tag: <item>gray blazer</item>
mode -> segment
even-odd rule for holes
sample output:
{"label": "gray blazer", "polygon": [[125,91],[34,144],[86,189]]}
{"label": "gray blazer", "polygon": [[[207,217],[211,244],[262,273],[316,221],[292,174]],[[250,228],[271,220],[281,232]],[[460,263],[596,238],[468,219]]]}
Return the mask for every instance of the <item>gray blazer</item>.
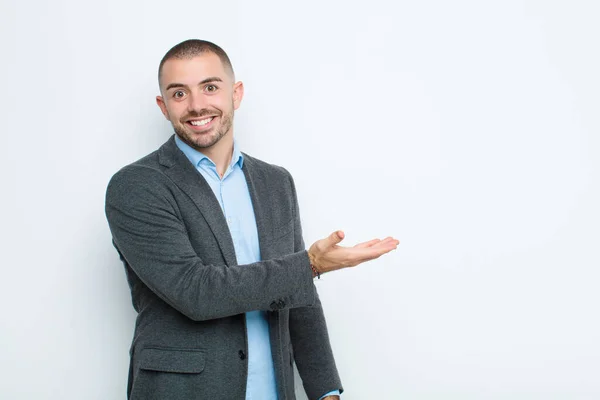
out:
{"label": "gray blazer", "polygon": [[244,399],[248,368],[245,311],[267,310],[279,400],[294,400],[293,363],[295,359],[308,397],[314,399],[332,390],[342,388],[331,349],[324,317],[303,242],[295,188],[291,175],[283,168],[271,165],[244,154],[243,171],[247,181],[257,221],[262,261],[242,266],[237,264],[233,243],[219,203],[207,183],[176,145],[173,136],[156,151],[117,172],[109,182],[106,198],[106,213],[115,246],[124,264],[134,307],[138,313],[131,351],[128,396],[130,400]]}

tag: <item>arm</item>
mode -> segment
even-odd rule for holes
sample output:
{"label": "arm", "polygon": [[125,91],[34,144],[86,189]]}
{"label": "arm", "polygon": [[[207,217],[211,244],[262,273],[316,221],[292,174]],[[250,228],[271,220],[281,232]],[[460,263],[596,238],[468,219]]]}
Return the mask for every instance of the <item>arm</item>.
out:
{"label": "arm", "polygon": [[[290,310],[290,332],[295,361],[309,399],[319,399],[326,394],[331,395],[334,390],[343,391],[330,344],[325,318],[318,295],[315,289],[315,304],[311,306],[295,308]],[[305,245],[303,240],[299,209],[294,183],[290,175],[290,177],[294,199],[294,227],[295,252],[304,251]]]}
{"label": "arm", "polygon": [[241,266],[205,265],[191,245],[184,223],[181,219],[166,177],[153,169],[141,167],[127,167],[114,176],[108,186],[106,200],[106,213],[115,246],[136,275],[159,297],[174,308],[193,320],[206,320],[234,315],[254,310],[270,310],[274,301],[279,304],[282,299],[289,308],[314,304],[316,295],[307,253],[301,251],[276,259]]}

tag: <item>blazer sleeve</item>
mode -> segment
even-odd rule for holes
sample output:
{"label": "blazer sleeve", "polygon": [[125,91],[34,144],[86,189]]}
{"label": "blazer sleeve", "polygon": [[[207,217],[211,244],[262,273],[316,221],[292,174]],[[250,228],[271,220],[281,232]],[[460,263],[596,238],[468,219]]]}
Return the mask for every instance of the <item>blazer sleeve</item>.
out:
{"label": "blazer sleeve", "polygon": [[[344,392],[336,366],[330,342],[324,314],[318,295],[315,289],[315,300],[314,304],[289,310],[290,320],[290,332],[295,361],[306,393],[309,399],[318,399],[326,393],[337,390]],[[294,201],[295,251],[300,252],[306,250],[303,238],[297,197],[294,183],[290,175]]]}
{"label": "blazer sleeve", "polygon": [[164,175],[151,168],[131,166],[123,169],[113,176],[107,188],[105,211],[115,246],[123,259],[145,285],[164,301],[191,319],[197,321],[213,319],[235,315],[254,310],[269,310],[307,306],[315,303],[316,297],[307,251],[299,251],[280,258],[235,266],[204,264],[191,245],[185,226],[178,213],[174,197]]}

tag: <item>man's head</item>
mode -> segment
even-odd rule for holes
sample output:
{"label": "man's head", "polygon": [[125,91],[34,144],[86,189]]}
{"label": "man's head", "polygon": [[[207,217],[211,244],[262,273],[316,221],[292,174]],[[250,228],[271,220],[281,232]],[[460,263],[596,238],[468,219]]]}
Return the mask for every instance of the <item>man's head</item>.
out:
{"label": "man's head", "polygon": [[175,46],[166,53],[159,66],[159,83],[161,95],[156,98],[157,103],[165,116],[172,124],[177,135],[185,142],[195,149],[200,150],[211,148],[227,135],[232,141],[233,114],[240,104],[243,96],[243,84],[235,81],[234,73],[228,56],[220,47],[210,42],[199,40],[187,40]]}

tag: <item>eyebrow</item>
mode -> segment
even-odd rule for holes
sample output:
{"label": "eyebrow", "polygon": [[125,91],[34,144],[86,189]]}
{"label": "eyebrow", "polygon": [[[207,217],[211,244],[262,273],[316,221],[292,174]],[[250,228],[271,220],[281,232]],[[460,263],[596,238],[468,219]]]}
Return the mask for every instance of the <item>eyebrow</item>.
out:
{"label": "eyebrow", "polygon": [[[198,85],[202,85],[213,82],[223,82],[222,78],[216,77],[210,77],[201,81]],[[184,87],[188,86],[181,83],[172,83],[167,86],[165,90],[167,91],[173,88],[178,88]]]}

